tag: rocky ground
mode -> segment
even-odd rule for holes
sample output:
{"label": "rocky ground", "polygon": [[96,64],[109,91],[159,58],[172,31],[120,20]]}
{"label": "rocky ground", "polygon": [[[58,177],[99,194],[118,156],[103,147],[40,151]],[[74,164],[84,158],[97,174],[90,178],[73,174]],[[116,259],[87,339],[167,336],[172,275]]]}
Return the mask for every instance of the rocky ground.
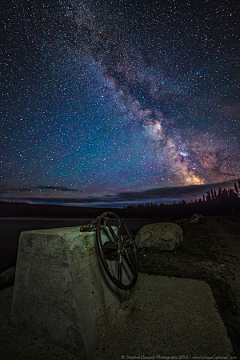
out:
{"label": "rocky ground", "polygon": [[[190,224],[187,222],[181,224],[184,232],[184,239],[183,246],[174,252],[163,252],[165,253],[143,250],[138,253],[139,263],[139,271],[142,273],[184,278],[205,280],[210,286],[217,304],[218,308],[228,332],[236,356],[240,357],[240,347],[239,343],[240,335],[240,215],[229,215],[227,216],[216,216],[206,217],[201,224]],[[0,356],[3,360],[26,359],[76,359],[75,357],[55,347],[43,340],[36,338],[30,334],[25,334],[19,329],[12,326],[9,321],[9,314],[11,303],[12,287],[7,287],[0,292],[0,318],[1,324],[0,333],[1,341]]]}

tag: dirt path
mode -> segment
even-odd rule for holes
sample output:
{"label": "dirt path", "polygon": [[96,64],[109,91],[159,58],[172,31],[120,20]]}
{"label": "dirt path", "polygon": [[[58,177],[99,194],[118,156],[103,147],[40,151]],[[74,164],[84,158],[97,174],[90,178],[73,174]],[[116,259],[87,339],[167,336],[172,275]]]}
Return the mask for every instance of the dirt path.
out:
{"label": "dirt path", "polygon": [[227,360],[236,359],[232,354],[232,346],[221,318],[215,304],[215,300],[209,286],[205,281],[143,274],[139,274],[138,282],[129,302],[124,303],[122,308],[117,313],[115,319],[107,331],[107,335],[100,342],[99,350],[95,354],[94,360],[123,359],[171,359],[193,359],[197,357],[201,358],[205,355],[209,359],[213,357],[221,357]]}
{"label": "dirt path", "polygon": [[142,272],[151,274],[181,278],[200,279],[206,281],[210,286],[212,290],[219,310],[232,341],[235,353],[240,357],[240,345],[239,341],[240,337],[240,215],[228,215],[226,216],[213,216],[205,217],[201,224],[193,224],[189,223],[188,219],[184,219],[181,223],[184,233],[183,247],[175,252],[149,252],[147,251],[138,253],[139,261],[139,267]]}
{"label": "dirt path", "polygon": [[[216,257],[219,264],[220,271],[215,267],[216,272],[214,278],[218,278],[220,274],[221,281],[218,282],[220,289],[218,293],[214,293],[216,299],[221,308],[220,311],[230,335],[235,349],[235,353],[239,359],[240,357],[240,344],[239,340],[240,332],[240,215],[229,215],[225,216],[220,216],[206,217],[205,221],[201,226],[212,245],[210,249]],[[222,298],[219,299],[219,293],[222,293]],[[196,233],[198,233],[198,229],[196,228]],[[215,289],[212,287],[213,293]]]}
{"label": "dirt path", "polygon": [[229,284],[233,287],[236,298],[238,308],[240,309],[240,226],[239,217],[229,216],[230,217],[222,216],[218,216],[210,219],[207,223],[214,244],[212,249],[219,259],[222,265],[226,267],[228,275],[227,280]]}

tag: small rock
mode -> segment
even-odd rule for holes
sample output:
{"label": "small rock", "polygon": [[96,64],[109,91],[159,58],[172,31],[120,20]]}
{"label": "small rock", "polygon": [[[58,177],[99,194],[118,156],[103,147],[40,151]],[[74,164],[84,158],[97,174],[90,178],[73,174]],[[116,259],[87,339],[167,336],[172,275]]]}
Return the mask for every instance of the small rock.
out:
{"label": "small rock", "polygon": [[189,223],[193,223],[191,224],[198,223],[202,223],[202,220],[205,218],[200,214],[193,214]]}

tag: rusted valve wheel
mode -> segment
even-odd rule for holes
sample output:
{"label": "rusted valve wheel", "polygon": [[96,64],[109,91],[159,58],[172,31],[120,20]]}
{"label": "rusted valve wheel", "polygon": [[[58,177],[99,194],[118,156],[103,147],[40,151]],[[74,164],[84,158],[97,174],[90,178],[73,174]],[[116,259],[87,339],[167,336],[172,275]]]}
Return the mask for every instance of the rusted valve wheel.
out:
{"label": "rusted valve wheel", "polygon": [[[111,281],[119,288],[125,290],[130,290],[136,283],[138,274],[137,269],[137,259],[136,248],[134,240],[132,239],[128,229],[119,217],[119,216],[112,212],[105,212],[98,219],[96,235],[97,240],[97,244],[101,261],[106,272]],[[101,230],[103,230],[103,226],[107,228],[111,237],[110,241],[103,243],[101,237]],[[118,224],[117,227],[117,235],[115,232],[110,223],[110,218],[117,219]],[[117,273],[116,276],[110,268],[109,263],[111,261],[115,261],[117,266]],[[122,283],[126,281],[126,272],[128,276],[129,283]],[[125,280],[123,277],[125,273]]]}

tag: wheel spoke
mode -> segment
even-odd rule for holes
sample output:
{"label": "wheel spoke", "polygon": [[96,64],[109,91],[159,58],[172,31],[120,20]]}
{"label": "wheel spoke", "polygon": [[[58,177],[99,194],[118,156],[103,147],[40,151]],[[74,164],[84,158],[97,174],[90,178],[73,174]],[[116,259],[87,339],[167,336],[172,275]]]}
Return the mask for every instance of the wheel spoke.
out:
{"label": "wheel spoke", "polygon": [[133,245],[133,244],[132,240],[128,239],[123,241],[123,247],[125,248],[134,246]]}
{"label": "wheel spoke", "polygon": [[118,240],[118,239],[110,224],[109,223],[108,221],[107,224],[107,225],[110,232],[115,242],[119,241]]}
{"label": "wheel spoke", "polygon": [[127,250],[125,248],[123,254],[125,260],[127,264],[127,265],[131,271],[134,276],[135,272],[128,256]]}
{"label": "wheel spoke", "polygon": [[120,251],[118,251],[118,280],[121,284],[122,282],[122,256]]}

